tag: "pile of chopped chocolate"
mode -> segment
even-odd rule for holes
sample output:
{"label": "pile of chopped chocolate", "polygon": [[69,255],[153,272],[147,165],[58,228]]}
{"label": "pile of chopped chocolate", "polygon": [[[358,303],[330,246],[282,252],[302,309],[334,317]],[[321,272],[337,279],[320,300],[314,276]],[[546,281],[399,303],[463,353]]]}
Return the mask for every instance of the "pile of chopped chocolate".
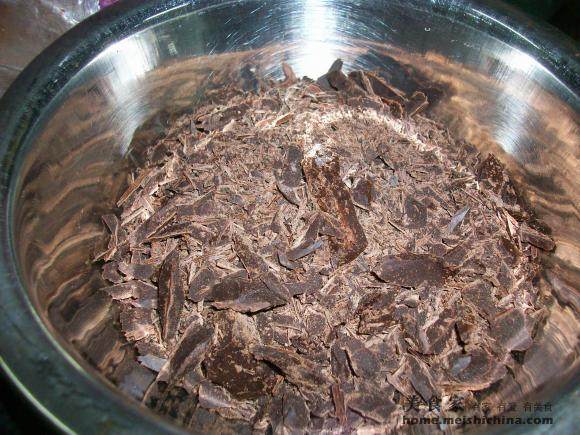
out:
{"label": "pile of chopped chocolate", "polygon": [[[555,244],[527,210],[502,164],[492,155],[480,156],[472,145],[454,139],[443,126],[423,115],[429,99],[420,89],[409,96],[389,85],[377,72],[354,71],[346,75],[339,60],[319,80],[297,79],[288,65],[283,65],[284,82],[261,82],[259,92],[235,90],[226,99],[199,108],[194,114],[181,117],[147,152],[147,164],[137,170],[117,203],[118,213],[102,217],[111,233],[108,249],[96,258],[104,261],[103,277],[112,284],[104,290],[120,305],[120,327],[149,376],[139,376],[130,390],[146,405],[196,431],[269,432],[363,431],[392,429],[402,425],[402,415],[441,416],[462,412],[451,405],[459,395],[466,403],[477,401],[476,395],[507,375],[533,341],[543,307],[535,278],[540,270],[538,250],[551,251]],[[440,406],[430,406],[436,397]]]}

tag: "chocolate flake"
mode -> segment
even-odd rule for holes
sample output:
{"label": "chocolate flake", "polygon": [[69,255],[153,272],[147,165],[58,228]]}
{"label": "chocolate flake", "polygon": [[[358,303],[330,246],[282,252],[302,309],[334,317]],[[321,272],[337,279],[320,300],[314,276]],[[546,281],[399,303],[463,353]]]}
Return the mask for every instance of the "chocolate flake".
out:
{"label": "chocolate flake", "polygon": [[270,362],[281,370],[285,375],[288,381],[295,385],[313,389],[321,385],[327,385],[331,382],[329,378],[323,371],[320,366],[312,361],[307,359],[292,351],[278,346],[254,346],[250,349],[256,359]]}
{"label": "chocolate flake", "polygon": [[180,268],[179,253],[175,248],[167,257],[163,263],[159,272],[158,283],[158,307],[161,323],[162,337],[165,342],[172,340],[176,335],[179,318],[185,298],[182,278]]}
{"label": "chocolate flake", "polygon": [[526,242],[532,245],[545,251],[551,251],[555,249],[555,244],[553,240],[548,236],[537,231],[525,224],[520,226],[520,235],[522,242]]}
{"label": "chocolate flake", "polygon": [[286,304],[286,300],[280,297],[267,286],[263,283],[259,281],[252,281],[241,279],[230,279],[226,278],[219,283],[213,286],[209,292],[205,295],[205,299],[211,303],[211,305],[219,309],[224,309],[228,308],[243,313],[253,313]]}
{"label": "chocolate flake", "polygon": [[532,341],[530,327],[530,321],[525,315],[522,310],[512,309],[495,317],[491,324],[491,333],[499,344],[509,351],[525,351],[532,345]]}
{"label": "chocolate flake", "polygon": [[380,279],[385,282],[406,287],[416,287],[423,283],[430,285],[442,285],[450,274],[449,270],[443,265],[442,261],[427,254],[407,254],[392,255],[384,258],[375,272]]}
{"label": "chocolate flake", "polygon": [[188,371],[193,370],[199,366],[204,358],[214,337],[214,330],[209,327],[204,327],[192,323],[186,330],[177,344],[175,350],[161,374],[160,377],[167,376],[173,379],[178,379]]}
{"label": "chocolate flake", "polygon": [[362,227],[359,222],[349,193],[340,176],[340,166],[338,158],[334,158],[329,161],[316,157],[306,157],[302,163],[303,169],[307,179],[307,183],[321,210],[337,217],[340,223],[339,229],[343,235],[342,239],[332,238],[332,245],[338,256],[338,265],[349,263],[355,259],[363,252],[367,245],[367,240]]}
{"label": "chocolate flake", "polygon": [[470,208],[471,207],[467,206],[461,209],[454,214],[447,228],[447,232],[451,234],[455,229],[456,228],[462,223],[470,209]]}

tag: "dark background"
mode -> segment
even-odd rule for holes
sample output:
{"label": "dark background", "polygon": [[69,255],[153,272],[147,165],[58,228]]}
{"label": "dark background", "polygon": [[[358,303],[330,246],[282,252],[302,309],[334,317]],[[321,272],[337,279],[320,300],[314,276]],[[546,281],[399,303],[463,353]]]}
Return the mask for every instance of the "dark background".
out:
{"label": "dark background", "polygon": [[[47,434],[56,433],[51,424],[32,407],[28,404],[26,400],[2,374],[0,378],[0,433],[19,435],[30,433],[42,433]],[[538,19],[547,21],[577,41],[580,39],[580,0],[510,0],[506,2],[512,4]]]}

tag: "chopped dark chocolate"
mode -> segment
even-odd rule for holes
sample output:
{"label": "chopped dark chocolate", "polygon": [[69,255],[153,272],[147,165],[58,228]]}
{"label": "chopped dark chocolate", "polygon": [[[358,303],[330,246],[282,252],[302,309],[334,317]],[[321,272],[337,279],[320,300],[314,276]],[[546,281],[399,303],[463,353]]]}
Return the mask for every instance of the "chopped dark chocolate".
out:
{"label": "chopped dark chocolate", "polygon": [[442,261],[436,258],[426,254],[410,254],[405,254],[394,255],[383,258],[379,266],[375,271],[379,279],[387,283],[394,284],[406,287],[416,287],[423,283],[430,285],[442,285],[451,273],[444,265]]}
{"label": "chopped dark chocolate", "polygon": [[530,319],[526,317],[523,311],[519,309],[511,309],[495,317],[491,323],[491,334],[502,347],[509,351],[525,351],[532,345],[531,330],[531,323]]}
{"label": "chopped dark chocolate", "polygon": [[360,207],[367,210],[369,209],[373,200],[373,185],[371,180],[367,179],[359,179],[357,183],[354,187],[352,191],[352,197],[355,204]]}
{"label": "chopped dark chocolate", "polygon": [[214,338],[214,330],[208,327],[201,327],[195,324],[191,324],[185,331],[176,346],[174,351],[169,360],[169,363],[164,368],[164,372],[159,374],[161,378],[170,377],[177,380],[189,370],[193,370],[200,365]]}
{"label": "chopped dark chocolate", "polygon": [[350,194],[340,176],[340,165],[337,157],[330,159],[323,157],[310,157],[306,156],[302,163],[308,186],[322,211],[338,218],[340,225],[339,229],[343,238],[332,238],[332,245],[338,257],[338,265],[349,263],[355,259],[363,252],[367,245],[367,240],[363,229],[358,220]]}
{"label": "chopped dark chocolate", "polygon": [[270,393],[276,382],[276,376],[273,370],[266,364],[256,360],[250,352],[250,345],[259,340],[257,329],[250,318],[245,315],[228,311],[219,312],[216,322],[219,328],[221,337],[212,348],[204,362],[204,366],[207,377],[215,384],[223,387],[239,400],[254,400]]}
{"label": "chopped dark chocolate", "polygon": [[492,293],[492,285],[485,281],[481,280],[477,280],[466,286],[462,291],[462,295],[463,299],[470,302],[481,311],[486,318],[491,318],[496,314],[497,310]]}
{"label": "chopped dark chocolate", "polygon": [[257,411],[250,403],[237,401],[231,397],[229,393],[225,388],[214,385],[207,381],[201,383],[199,387],[198,394],[199,405],[207,409],[214,409],[225,418],[236,419],[251,421],[255,415]]}
{"label": "chopped dark chocolate", "polygon": [[161,267],[158,278],[158,306],[163,340],[167,342],[173,339],[177,331],[179,320],[185,297],[184,290],[184,284],[180,267],[179,254],[178,250],[173,250],[166,258]]}
{"label": "chopped dark chocolate", "polygon": [[390,400],[386,394],[373,391],[359,391],[348,394],[348,407],[360,414],[364,417],[372,420],[378,423],[386,423],[391,415],[396,408],[396,405]]}
{"label": "chopped dark chocolate", "polygon": [[520,226],[520,235],[522,242],[526,242],[532,245],[545,251],[551,251],[555,248],[555,244],[553,240],[548,236],[537,231],[525,224]]}
{"label": "chopped dark chocolate", "polygon": [[408,197],[405,201],[404,207],[405,213],[403,222],[406,227],[410,229],[419,229],[424,227],[427,223],[427,209],[425,205],[421,202],[412,197]]}
{"label": "chopped dark chocolate", "polygon": [[294,352],[278,346],[252,346],[251,351],[256,359],[263,361],[267,361],[277,367],[282,371],[289,382],[297,386],[312,389],[318,388],[322,385],[329,385],[330,379],[321,367],[309,359],[305,358]]}
{"label": "chopped dark chocolate", "polygon": [[[283,81],[263,80],[258,65],[247,63],[208,75],[206,103],[168,124],[166,134],[145,149],[121,196],[115,200],[120,212],[101,217],[110,234],[94,259],[101,262],[104,285],[97,297],[114,300],[111,312],[119,320],[106,325],[109,331],[119,327],[127,343],[111,358],[95,363],[124,391],[195,433],[394,433],[407,430],[400,417],[409,411],[421,416],[438,415],[426,405],[435,398],[448,405],[456,396],[473,400],[511,372],[517,373],[522,353],[532,349],[546,301],[537,278],[541,267],[538,252],[556,249],[548,228],[532,218],[503,164],[492,153],[482,159],[474,146],[455,139],[443,126],[427,117],[429,104],[445,96],[428,78],[408,80],[409,70],[343,72],[340,58],[319,80],[298,79],[289,64],[282,64]],[[62,310],[62,316],[74,323],[75,299]],[[418,410],[407,410],[406,401],[417,400]],[[108,333],[90,346],[101,346]],[[457,407],[453,413],[466,412],[466,407]]]}
{"label": "chopped dark chocolate", "polygon": [[365,347],[364,343],[362,341],[352,337],[344,337],[339,342],[342,349],[346,352],[351,366],[356,376],[360,377],[367,380],[372,379],[379,376],[380,372],[380,365],[377,356],[372,351]]}
{"label": "chopped dark chocolate", "polygon": [[210,302],[212,306],[218,309],[224,309],[228,308],[243,313],[253,313],[285,304],[286,300],[280,297],[261,281],[251,281],[239,278],[235,279],[226,278],[213,286],[208,293],[204,295],[204,299]]}
{"label": "chopped dark chocolate", "polygon": [[197,302],[204,299],[205,295],[210,288],[216,281],[216,274],[211,268],[207,267],[203,267],[196,273],[191,282],[189,288],[189,297],[192,301]]}
{"label": "chopped dark chocolate", "polygon": [[287,387],[283,397],[282,414],[282,427],[278,427],[276,432],[280,429],[281,433],[298,434],[305,433],[310,424],[310,411],[303,397]]}

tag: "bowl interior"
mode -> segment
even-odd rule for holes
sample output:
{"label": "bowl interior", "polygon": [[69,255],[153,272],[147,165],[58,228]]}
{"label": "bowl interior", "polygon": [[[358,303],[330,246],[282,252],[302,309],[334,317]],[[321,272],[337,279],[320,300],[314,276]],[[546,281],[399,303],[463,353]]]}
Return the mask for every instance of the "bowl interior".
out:
{"label": "bowl interior", "polygon": [[202,102],[207,91],[225,84],[232,73],[280,78],[282,60],[290,64],[298,75],[320,76],[337,57],[343,59],[346,69],[377,69],[402,90],[412,90],[420,84],[432,83],[430,114],[485,153],[494,152],[509,168],[531,206],[552,230],[558,246],[555,254],[544,259],[548,269],[543,278],[553,293],[547,318],[535,346],[526,352],[522,365],[488,394],[492,400],[515,401],[548,385],[557,390],[564,387],[568,374],[576,372],[577,327],[575,286],[580,280],[580,228],[577,209],[580,180],[578,175],[579,99],[573,88],[575,71],[566,65],[566,58],[544,57],[516,28],[498,21],[487,9],[451,3],[304,0],[267,2],[244,1],[212,4],[167,1],[162,7],[143,7],[132,28],[113,27],[94,54],[65,72],[68,78],[44,104],[22,137],[11,186],[10,235],[21,282],[37,314],[54,339],[92,376],[100,373],[130,396],[143,394],[129,387],[140,371],[117,325],[119,315],[109,297],[98,289],[106,286],[92,257],[106,242],[106,232],[99,216],[110,211],[127,182],[127,171],[139,163],[141,150],[161,134],[171,120]]}

